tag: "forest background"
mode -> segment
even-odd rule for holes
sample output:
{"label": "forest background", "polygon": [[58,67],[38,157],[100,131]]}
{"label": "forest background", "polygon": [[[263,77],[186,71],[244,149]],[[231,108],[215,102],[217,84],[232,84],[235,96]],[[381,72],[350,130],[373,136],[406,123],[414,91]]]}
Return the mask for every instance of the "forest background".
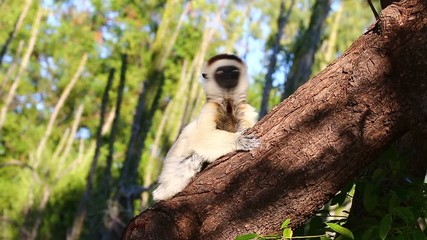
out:
{"label": "forest background", "polygon": [[[249,103],[257,108],[262,116],[306,81],[342,54],[375,20],[366,1],[335,0],[209,1],[148,0],[144,1],[116,0],[105,1],[99,0],[0,0],[0,48],[0,239],[117,239],[130,218],[152,204],[151,192],[165,155],[182,128],[196,116],[205,99],[199,84],[199,77],[203,63],[209,56],[224,52],[236,53],[248,63],[251,85],[248,96]],[[326,232],[324,221],[345,224],[358,236],[374,239],[407,236],[415,239],[424,235],[422,225],[425,221],[424,214],[426,203],[424,175],[415,177],[404,165],[404,156],[392,147],[382,155],[381,163],[369,167],[356,182],[350,184],[330,203],[299,230],[299,234],[322,234]],[[365,224],[351,224],[351,202],[356,199],[355,192],[364,193],[354,205],[365,210],[357,212],[357,218]],[[380,9],[378,1],[374,1],[375,8]],[[385,178],[386,186],[392,191],[384,191]]]}

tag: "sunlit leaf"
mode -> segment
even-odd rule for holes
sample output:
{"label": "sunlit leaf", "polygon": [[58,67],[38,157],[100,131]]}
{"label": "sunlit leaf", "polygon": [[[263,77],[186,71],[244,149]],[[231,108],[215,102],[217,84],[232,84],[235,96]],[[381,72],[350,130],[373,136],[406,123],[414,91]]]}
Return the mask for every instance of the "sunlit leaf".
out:
{"label": "sunlit leaf", "polygon": [[354,239],[354,236],[352,232],[348,229],[338,224],[332,223],[326,223],[332,230],[338,233],[339,233],[344,236],[351,239]]}
{"label": "sunlit leaf", "polygon": [[283,237],[286,239],[291,239],[293,235],[293,232],[291,228],[285,228],[283,231]]}
{"label": "sunlit leaf", "polygon": [[258,234],[254,233],[248,233],[250,234],[241,235],[236,237],[235,240],[249,240],[254,239],[258,237]]}
{"label": "sunlit leaf", "polygon": [[290,219],[287,219],[282,223],[281,228],[282,229],[283,229],[287,228],[290,223]]}

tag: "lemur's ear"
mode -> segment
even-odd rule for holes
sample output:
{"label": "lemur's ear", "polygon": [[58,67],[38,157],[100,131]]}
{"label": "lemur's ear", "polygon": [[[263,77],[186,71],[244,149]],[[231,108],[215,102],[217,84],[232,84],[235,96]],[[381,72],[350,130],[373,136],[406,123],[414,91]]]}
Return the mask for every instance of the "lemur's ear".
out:
{"label": "lemur's ear", "polygon": [[207,74],[206,73],[202,73],[202,77],[205,79],[207,79]]}

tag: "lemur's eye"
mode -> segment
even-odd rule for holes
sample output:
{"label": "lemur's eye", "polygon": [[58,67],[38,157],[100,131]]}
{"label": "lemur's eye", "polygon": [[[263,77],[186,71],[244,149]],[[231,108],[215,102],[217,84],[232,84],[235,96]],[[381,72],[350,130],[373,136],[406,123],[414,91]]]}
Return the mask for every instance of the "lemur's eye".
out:
{"label": "lemur's eye", "polygon": [[207,74],[206,73],[202,73],[202,77],[205,79],[207,79]]}

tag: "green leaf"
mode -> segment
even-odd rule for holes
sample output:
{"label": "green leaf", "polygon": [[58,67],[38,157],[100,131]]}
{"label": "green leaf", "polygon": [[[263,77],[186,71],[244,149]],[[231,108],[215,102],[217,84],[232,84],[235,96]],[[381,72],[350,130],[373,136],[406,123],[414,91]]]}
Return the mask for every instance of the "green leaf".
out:
{"label": "green leaf", "polygon": [[370,240],[372,235],[373,230],[372,228],[368,230],[364,233],[363,232],[362,239],[360,240]]}
{"label": "green leaf", "polygon": [[290,223],[290,219],[286,219],[283,223],[282,222],[281,229],[287,228]]}
{"label": "green leaf", "polygon": [[413,233],[413,239],[426,239],[426,236],[422,231],[415,229]]}
{"label": "green leaf", "polygon": [[319,240],[331,240],[331,238],[325,236],[323,236],[319,238],[321,239]]}
{"label": "green leaf", "polygon": [[409,224],[415,220],[415,218],[412,212],[409,208],[401,207],[396,207],[392,209],[391,212],[394,216],[396,216],[400,218],[407,224]]}
{"label": "green leaf", "polygon": [[391,195],[389,202],[389,210],[390,212],[395,208],[399,206],[400,202],[398,198],[396,193],[394,191]]}
{"label": "green leaf", "polygon": [[392,218],[390,214],[385,214],[387,215],[384,215],[380,222],[379,229],[379,237],[383,240],[385,239],[387,235],[391,228]]}
{"label": "green leaf", "polygon": [[369,212],[376,208],[376,207],[378,203],[378,199],[377,190],[373,184],[368,183],[365,187],[363,197],[363,201],[365,209]]}
{"label": "green leaf", "polygon": [[339,233],[344,236],[351,239],[354,239],[354,236],[352,232],[348,229],[338,224],[332,223],[326,223],[332,230],[338,233]]}
{"label": "green leaf", "polygon": [[283,231],[283,237],[286,239],[291,239],[293,235],[293,232],[291,228],[285,228]]}
{"label": "green leaf", "polygon": [[287,228],[290,223],[290,219],[287,219],[282,223],[281,228],[282,229],[283,229]]}
{"label": "green leaf", "polygon": [[236,237],[235,240],[247,240],[254,239],[258,237],[258,234],[254,233],[248,233],[250,234],[241,235]]}

